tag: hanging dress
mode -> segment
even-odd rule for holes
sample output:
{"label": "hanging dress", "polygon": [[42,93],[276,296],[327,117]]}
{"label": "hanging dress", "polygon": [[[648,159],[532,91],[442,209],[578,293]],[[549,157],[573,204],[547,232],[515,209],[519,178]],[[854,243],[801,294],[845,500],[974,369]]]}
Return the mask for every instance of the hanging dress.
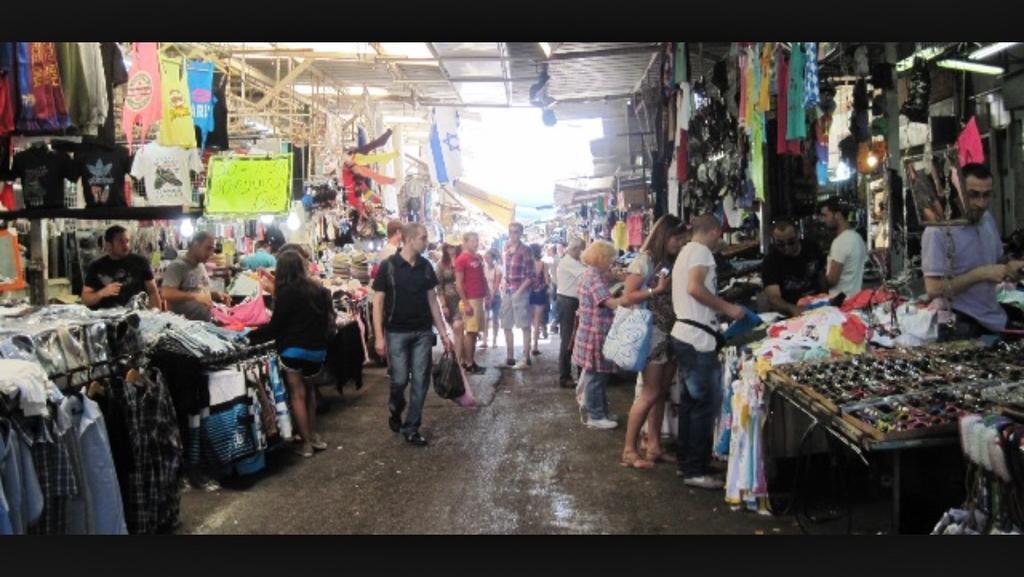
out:
{"label": "hanging dress", "polygon": [[215,130],[214,108],[218,99],[213,95],[214,66],[213,62],[195,61],[189,61],[187,69],[193,122],[200,132],[200,148],[205,149],[208,135]]}
{"label": "hanging dress", "polygon": [[132,45],[131,67],[123,110],[122,123],[130,150],[134,139],[134,128],[136,124],[141,124],[141,140],[145,142],[150,126],[161,119],[162,110],[159,96],[161,92],[161,81],[157,56],[157,42],[143,42]]}
{"label": "hanging dress", "polygon": [[161,75],[162,115],[158,142],[164,146],[175,146],[183,148],[195,148],[196,144],[194,124],[191,108],[191,100],[186,77],[185,62],[183,58],[171,57],[161,53],[159,57]]}
{"label": "hanging dress", "polygon": [[805,83],[805,56],[801,43],[795,42],[792,45],[789,67],[789,75],[787,102],[787,117],[786,140],[802,140],[806,138],[807,134],[806,117],[804,105]]}

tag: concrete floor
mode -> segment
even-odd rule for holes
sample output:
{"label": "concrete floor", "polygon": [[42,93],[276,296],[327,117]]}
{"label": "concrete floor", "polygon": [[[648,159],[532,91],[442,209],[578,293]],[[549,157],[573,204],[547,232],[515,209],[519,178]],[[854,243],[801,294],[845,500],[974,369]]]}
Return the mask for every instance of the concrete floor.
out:
{"label": "concrete floor", "polygon": [[428,393],[422,431],[431,444],[424,448],[409,446],[387,427],[387,381],[383,368],[367,368],[363,390],[347,387],[342,398],[331,388],[322,389],[331,406],[329,412],[319,416],[316,427],[330,444],[329,450],[304,460],[284,448],[267,454],[267,469],[255,476],[223,480],[224,489],[209,494],[195,489],[182,495],[180,534],[547,534],[551,533],[620,534],[783,534],[800,532],[792,517],[777,518],[730,510],[721,492],[686,488],[672,465],[660,464],[653,470],[630,470],[618,465],[624,437],[624,420],[633,398],[633,384],[620,382],[608,390],[612,411],[622,415],[623,425],[612,431],[591,430],[580,424],[573,391],[557,387],[557,335],[551,335],[529,371],[494,368],[503,363],[505,347],[480,351],[477,362],[489,368],[487,374],[472,378],[473,389],[482,407],[467,409]]}

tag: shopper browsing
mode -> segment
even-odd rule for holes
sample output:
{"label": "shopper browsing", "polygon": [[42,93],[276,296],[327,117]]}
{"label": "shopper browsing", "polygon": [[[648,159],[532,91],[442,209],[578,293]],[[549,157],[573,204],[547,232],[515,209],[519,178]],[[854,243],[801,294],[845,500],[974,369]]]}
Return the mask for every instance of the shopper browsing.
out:
{"label": "shopper browsing", "polygon": [[255,245],[255,253],[242,258],[240,263],[242,268],[247,270],[272,269],[276,268],[276,257],[269,253],[270,246],[268,242],[264,241],[257,241]]}
{"label": "shopper browsing", "polygon": [[678,473],[687,485],[710,489],[723,487],[722,480],[711,475],[710,462],[715,419],[721,403],[721,367],[716,350],[717,319],[716,311],[738,321],[745,316],[745,309],[717,297],[716,267],[713,252],[718,249],[722,235],[722,225],[711,215],[701,215],[692,221],[692,240],[684,246],[676,259],[672,272],[672,299],[676,322],[671,332],[671,346],[679,368],[680,380],[684,383],[679,410],[677,455],[679,463]]}
{"label": "shopper browsing", "polygon": [[1004,258],[1002,241],[994,219],[989,210],[993,187],[992,174],[985,165],[971,163],[961,169],[963,203],[967,225],[947,227],[930,226],[925,229],[922,239],[922,266],[927,294],[930,298],[951,297],[950,306],[956,316],[956,325],[951,331],[943,326],[940,336],[943,340],[966,339],[989,333],[1000,333],[1006,328],[1008,318],[1006,309],[996,300],[996,286],[1005,280],[1019,280],[1024,272],[1024,261],[1008,261]]}
{"label": "shopper browsing", "polygon": [[776,311],[791,316],[799,316],[804,310],[797,305],[800,298],[825,291],[825,257],[815,243],[799,239],[795,225],[787,221],[780,221],[773,224],[771,230],[772,247],[762,266],[762,274],[764,289],[758,299],[759,308],[763,311]]}
{"label": "shopper browsing", "polygon": [[572,357],[577,313],[579,306],[578,289],[580,280],[587,267],[579,261],[584,248],[584,240],[575,238],[570,241],[565,255],[559,263],[557,276],[558,296],[558,314],[560,345],[559,360],[559,381],[561,388],[574,388],[572,368]]}
{"label": "shopper browsing", "polygon": [[187,253],[170,263],[164,273],[161,289],[161,296],[167,303],[170,311],[182,315],[191,320],[199,320],[209,322],[211,318],[211,309],[214,301],[225,303],[230,302],[230,297],[223,292],[210,290],[210,283],[205,264],[211,257],[214,251],[214,237],[209,233],[200,230],[189,241]]}
{"label": "shopper browsing", "polygon": [[606,241],[595,241],[582,254],[582,261],[588,267],[582,276],[579,286],[579,325],[576,332],[573,355],[573,362],[582,368],[577,394],[582,392],[581,419],[588,427],[602,429],[614,429],[618,425],[616,416],[610,413],[605,389],[615,366],[604,357],[602,350],[606,337],[611,328],[614,309],[620,305],[622,299],[612,297],[610,289],[613,280],[610,274],[610,267],[618,255],[614,245]]}
{"label": "shopper browsing", "polygon": [[401,242],[401,232],[404,224],[398,220],[389,220],[386,229],[387,239],[383,247],[377,254],[377,263],[381,262],[398,252]]}
{"label": "shopper browsing", "polygon": [[533,283],[530,290],[530,305],[532,320],[533,346],[532,355],[540,355],[539,340],[542,336],[547,339],[547,317],[550,306],[550,297],[549,293],[550,277],[549,270],[543,259],[542,245],[536,243],[529,246],[533,256]]}
{"label": "shopper browsing", "polygon": [[162,302],[154,280],[154,276],[149,262],[146,258],[130,252],[131,243],[127,229],[115,224],[106,230],[104,236],[104,247],[107,254],[92,262],[87,268],[81,297],[84,304],[92,308],[107,308],[127,305],[138,294],[144,292],[148,294],[150,308],[161,309]]}
{"label": "shopper browsing", "polygon": [[289,390],[294,421],[302,439],[302,445],[295,449],[302,457],[311,457],[314,451],[326,450],[328,444],[318,435],[313,433],[316,412],[314,386],[311,379],[321,372],[326,356],[330,327],[334,320],[333,305],[330,292],[308,276],[308,261],[297,251],[282,251],[278,259],[275,274],[274,307],[270,322],[249,334],[250,341],[257,342],[273,339],[280,356]]}
{"label": "shopper browsing", "polygon": [[490,293],[487,281],[482,257],[477,254],[479,247],[479,237],[477,233],[470,232],[463,235],[462,253],[455,260],[456,289],[459,295],[464,331],[463,343],[456,343],[462,347],[462,364],[465,370],[473,374],[481,374],[487,371],[475,363],[476,338],[479,333],[486,330],[485,300],[489,298]]}
{"label": "shopper browsing", "polygon": [[[436,328],[446,351],[453,351],[453,345],[448,336],[435,289],[438,283],[433,267],[421,254],[427,246],[427,230],[421,223],[411,223],[404,226],[402,233],[403,247],[400,252],[384,261],[374,282],[373,320],[376,334],[375,347],[379,356],[388,358],[388,372],[391,382],[389,427],[395,432],[401,432],[408,443],[424,447],[428,440],[419,432],[423,406],[429,385],[432,363],[431,351],[437,339],[430,327]],[[406,406],[405,391],[411,375],[412,388],[409,398],[409,409],[403,422],[402,415]]]}
{"label": "shopper browsing", "polygon": [[503,276],[502,269],[501,254],[493,248],[485,254],[485,273],[488,284],[489,296],[485,303],[487,312],[482,348],[488,348],[488,332],[491,333],[493,341],[492,346],[496,348],[499,331],[500,313],[502,299],[500,291]]}
{"label": "shopper browsing", "polygon": [[456,349],[457,358],[462,362],[462,348],[464,328],[462,312],[459,305],[460,301],[460,296],[456,286],[455,260],[461,255],[461,245],[451,245],[446,242],[442,244],[442,257],[436,268],[438,283],[437,292],[440,299],[441,309],[444,319],[452,329],[454,336],[454,341],[460,344]]}
{"label": "shopper browsing", "polygon": [[[625,442],[621,460],[623,466],[645,469],[652,468],[658,460],[675,462],[675,458],[665,453],[659,444],[665,401],[676,371],[676,363],[670,352],[668,336],[673,327],[675,318],[672,302],[670,270],[686,239],[685,225],[674,215],[668,214],[661,217],[655,224],[637,256],[630,265],[624,284],[622,306],[646,307],[652,312],[653,320],[650,350],[642,376],[642,388],[629,413]],[[646,420],[647,424],[646,456],[641,459],[637,447],[640,429]]]}
{"label": "shopper browsing", "polygon": [[825,226],[836,236],[832,242],[828,257],[826,280],[830,297],[842,294],[849,298],[861,291],[867,255],[866,244],[857,231],[850,226],[847,216],[848,209],[839,199],[831,198],[822,203],[820,211]]}
{"label": "shopper browsing", "polygon": [[[530,291],[533,281],[533,255],[530,249],[522,242],[524,229],[522,224],[513,221],[508,228],[509,239],[504,252],[504,285],[501,312],[501,322],[505,335],[507,350],[506,365],[517,369],[524,369],[532,364],[530,357],[531,328],[532,320],[530,314]],[[523,358],[517,363],[514,357],[514,328],[521,328],[523,339]]]}

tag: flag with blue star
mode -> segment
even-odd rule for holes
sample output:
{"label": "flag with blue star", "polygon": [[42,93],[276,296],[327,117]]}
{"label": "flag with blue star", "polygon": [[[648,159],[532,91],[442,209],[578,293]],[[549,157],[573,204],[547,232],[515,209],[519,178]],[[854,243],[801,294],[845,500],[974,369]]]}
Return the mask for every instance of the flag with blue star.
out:
{"label": "flag with blue star", "polygon": [[459,134],[459,115],[457,109],[450,107],[438,107],[433,110],[433,121],[430,134],[430,145],[427,150],[430,157],[428,164],[432,179],[436,182],[441,184],[452,183],[462,175],[461,144]]}

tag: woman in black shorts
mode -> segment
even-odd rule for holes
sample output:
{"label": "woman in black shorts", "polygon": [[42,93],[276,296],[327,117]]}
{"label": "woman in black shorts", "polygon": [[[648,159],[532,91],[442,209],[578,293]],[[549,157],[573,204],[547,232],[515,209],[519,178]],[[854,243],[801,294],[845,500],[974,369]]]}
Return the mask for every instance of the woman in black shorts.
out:
{"label": "woman in black shorts", "polygon": [[302,445],[295,449],[302,457],[312,457],[314,450],[321,451],[327,448],[327,443],[313,432],[315,415],[315,396],[310,378],[321,372],[326,357],[329,329],[334,322],[333,305],[330,292],[310,278],[306,259],[298,251],[283,251],[278,255],[275,276],[275,297],[273,314],[269,323],[250,333],[250,340],[257,342],[273,338],[280,356],[289,390],[293,419],[302,438]]}

